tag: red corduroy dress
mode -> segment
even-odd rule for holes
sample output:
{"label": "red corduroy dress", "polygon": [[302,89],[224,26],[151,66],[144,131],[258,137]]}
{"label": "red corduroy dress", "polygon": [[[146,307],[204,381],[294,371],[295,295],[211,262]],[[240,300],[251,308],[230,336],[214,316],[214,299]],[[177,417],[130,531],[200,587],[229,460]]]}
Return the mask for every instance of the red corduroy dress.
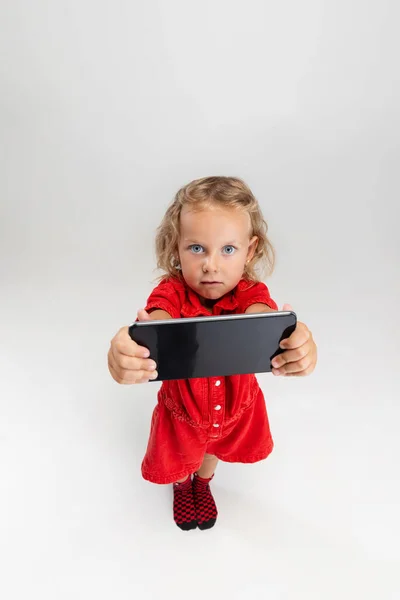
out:
{"label": "red corduroy dress", "polygon": [[[158,393],[158,402],[153,412],[147,450],[142,463],[142,474],[145,480],[160,484],[172,483],[200,469],[205,453],[214,455],[226,462],[252,463],[265,459],[274,448],[263,393],[254,374],[221,377],[197,378],[183,380],[163,381]],[[169,313],[172,318],[184,318],[202,316],[244,313],[249,306],[256,303],[265,304],[278,311],[277,304],[271,299],[267,285],[242,279],[235,288],[216,302],[211,312],[201,304],[199,296],[183,281],[172,277],[162,282],[151,292],[145,310],[162,309]]]}

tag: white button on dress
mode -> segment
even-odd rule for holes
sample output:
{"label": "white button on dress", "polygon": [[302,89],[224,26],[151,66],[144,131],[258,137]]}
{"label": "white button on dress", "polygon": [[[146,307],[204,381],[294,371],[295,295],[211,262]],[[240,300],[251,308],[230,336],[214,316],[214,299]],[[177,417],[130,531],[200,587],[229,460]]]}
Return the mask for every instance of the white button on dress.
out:
{"label": "white button on dress", "polygon": [[218,411],[221,410],[222,406],[221,408],[221,405],[217,405],[213,408]]}
{"label": "white button on dress", "polygon": [[217,428],[219,427],[219,424],[215,423],[212,425]]}
{"label": "white button on dress", "polygon": [[218,379],[215,384],[217,386],[219,386],[221,383],[220,379],[219,381]]}

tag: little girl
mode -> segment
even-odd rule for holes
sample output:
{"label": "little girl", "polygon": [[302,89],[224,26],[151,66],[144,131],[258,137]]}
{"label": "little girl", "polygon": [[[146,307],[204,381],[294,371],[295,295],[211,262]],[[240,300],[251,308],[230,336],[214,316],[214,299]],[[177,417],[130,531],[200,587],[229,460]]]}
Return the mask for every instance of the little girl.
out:
{"label": "little girl", "polygon": [[[149,297],[145,308],[138,311],[138,320],[196,317],[211,315],[270,312],[278,310],[278,306],[270,296],[267,286],[259,280],[255,268],[265,266],[271,273],[274,265],[274,251],[267,237],[267,228],[258,203],[248,186],[240,179],[229,177],[208,177],[193,181],[180,189],[169,207],[157,232],[156,241],[157,266],[165,273]],[[273,446],[264,397],[254,374],[181,380],[163,381],[158,393],[158,402],[153,413],[147,450],[142,463],[142,475],[146,480],[160,484],[173,483],[173,511],[175,523],[183,530],[211,528],[215,524],[218,512],[210,487],[218,460],[230,462],[253,463],[264,459],[271,453]],[[127,327],[123,327],[112,340],[108,356],[108,365],[112,377],[120,384],[141,383],[157,378],[156,364],[149,357],[148,351],[131,340]],[[280,346],[286,350],[272,361],[274,375],[301,376],[310,374],[314,370],[317,358],[316,346],[306,325],[298,322],[295,331]],[[284,305],[282,310],[291,310],[290,305]]]}

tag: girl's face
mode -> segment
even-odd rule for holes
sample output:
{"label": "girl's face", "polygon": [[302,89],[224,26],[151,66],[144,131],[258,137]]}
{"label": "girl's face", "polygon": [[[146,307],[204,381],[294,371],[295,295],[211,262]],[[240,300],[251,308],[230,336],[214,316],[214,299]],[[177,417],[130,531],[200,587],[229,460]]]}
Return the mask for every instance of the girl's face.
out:
{"label": "girl's face", "polygon": [[183,206],[180,218],[180,238],[178,250],[183,277],[187,283],[203,300],[205,305],[212,303],[233,289],[242,278],[246,262],[252,259],[259,239],[254,235],[250,240],[251,225],[250,218],[247,212],[241,210],[218,207],[205,207],[200,211],[193,211]]}

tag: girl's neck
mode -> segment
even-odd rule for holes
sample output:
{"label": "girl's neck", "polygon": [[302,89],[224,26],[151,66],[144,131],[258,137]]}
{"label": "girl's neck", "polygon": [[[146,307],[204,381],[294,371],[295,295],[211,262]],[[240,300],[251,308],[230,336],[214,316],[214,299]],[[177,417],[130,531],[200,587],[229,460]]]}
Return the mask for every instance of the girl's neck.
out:
{"label": "girl's neck", "polygon": [[213,307],[219,299],[215,300],[206,299],[201,296],[199,296],[200,302],[205,308],[211,312],[212,312]]}

